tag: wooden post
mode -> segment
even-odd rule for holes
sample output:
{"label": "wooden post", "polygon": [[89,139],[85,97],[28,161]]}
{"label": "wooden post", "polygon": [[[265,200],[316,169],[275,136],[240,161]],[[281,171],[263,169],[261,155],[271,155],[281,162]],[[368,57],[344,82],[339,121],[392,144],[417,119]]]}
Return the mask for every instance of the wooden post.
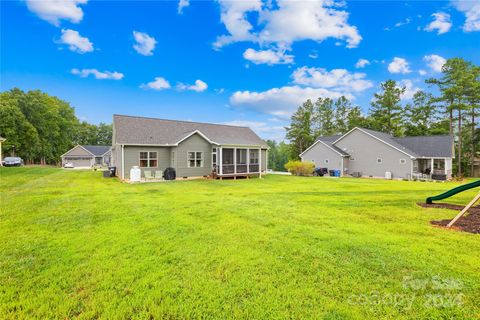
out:
{"label": "wooden post", "polygon": [[233,156],[234,164],[234,173],[236,176],[237,170],[237,148],[233,148],[233,152],[234,152]]}
{"label": "wooden post", "polygon": [[449,228],[461,217],[480,199],[480,191],[469,204],[446,226]]}
{"label": "wooden post", "polygon": [[259,159],[258,164],[259,162],[259,178],[263,177],[262,176],[262,172],[261,174],[262,170],[261,171],[262,164],[261,166],[262,162],[261,160],[262,158],[261,149],[258,149],[259,153],[258,155]]}
{"label": "wooden post", "polygon": [[218,171],[220,175],[223,175],[223,148],[221,147],[216,150],[220,152],[217,154],[218,159],[217,160],[218,164],[216,165],[219,167],[219,171]]}

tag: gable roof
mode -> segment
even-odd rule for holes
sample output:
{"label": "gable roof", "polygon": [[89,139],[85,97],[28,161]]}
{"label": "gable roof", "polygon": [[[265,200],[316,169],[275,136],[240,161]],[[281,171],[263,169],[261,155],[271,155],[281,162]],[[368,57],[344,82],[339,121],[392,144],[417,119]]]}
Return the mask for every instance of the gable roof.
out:
{"label": "gable roof", "polygon": [[395,141],[411,150],[421,157],[453,157],[453,137],[449,135],[437,135],[433,136],[415,136],[398,138],[394,138]]}
{"label": "gable roof", "polygon": [[111,147],[110,146],[96,145],[82,145],[82,147],[94,155],[94,156],[99,157],[110,151]]}
{"label": "gable roof", "polygon": [[372,136],[398,150],[414,158],[419,157],[419,155],[405,146],[397,142],[392,135],[386,133],[373,130],[364,128],[356,128],[371,135]]}
{"label": "gable roof", "polygon": [[324,136],[318,137],[314,143],[300,154],[301,157],[305,152],[306,152],[312,148],[319,143],[321,143],[334,151],[343,157],[347,157],[350,156],[350,155],[333,144],[334,141],[338,140],[338,138],[342,136],[339,135],[334,135],[330,136]]}
{"label": "gable roof", "polygon": [[433,157],[453,157],[453,137],[449,135],[421,136],[402,137],[398,138],[386,133],[364,128],[356,127],[345,134],[332,143],[334,144],[355,130],[359,130],[396,149],[414,158]]}
{"label": "gable roof", "polygon": [[198,133],[213,144],[228,145],[243,145],[256,146],[268,148],[268,145],[256,134],[251,129],[247,127],[184,121],[170,120],[122,115],[113,115],[114,139],[114,144],[139,145],[176,145],[193,134]]}

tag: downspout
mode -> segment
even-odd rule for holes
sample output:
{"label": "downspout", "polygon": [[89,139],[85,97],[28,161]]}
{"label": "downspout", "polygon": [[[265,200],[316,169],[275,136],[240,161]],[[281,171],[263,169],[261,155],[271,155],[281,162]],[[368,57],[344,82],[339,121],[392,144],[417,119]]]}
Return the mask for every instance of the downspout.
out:
{"label": "downspout", "polygon": [[124,174],[125,170],[124,163],[125,163],[124,158],[124,144],[121,145],[122,157],[122,162],[121,160],[122,166],[122,170],[121,177],[123,181],[125,179],[125,175]]}

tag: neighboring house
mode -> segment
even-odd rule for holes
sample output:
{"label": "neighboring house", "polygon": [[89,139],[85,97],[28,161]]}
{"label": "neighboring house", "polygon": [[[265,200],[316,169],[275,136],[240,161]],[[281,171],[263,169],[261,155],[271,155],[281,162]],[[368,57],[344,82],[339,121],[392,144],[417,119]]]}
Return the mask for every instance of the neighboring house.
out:
{"label": "neighboring house", "polygon": [[169,167],[175,168],[177,178],[210,176],[214,171],[220,177],[232,177],[239,176],[260,175],[267,170],[267,153],[268,145],[249,128],[245,127],[183,121],[119,115],[113,115],[113,135],[112,158],[113,165],[117,167],[117,175],[122,179],[128,180],[130,176],[130,169],[134,166],[139,166],[143,175],[145,170],[155,171],[159,170],[163,171]]}
{"label": "neighboring house", "polygon": [[377,177],[385,177],[387,172],[390,172],[393,178],[406,178],[410,179],[421,174],[431,174],[446,175],[447,179],[452,175],[453,144],[453,137],[448,135],[430,136],[423,136],[396,138],[388,134],[363,128],[355,128],[340,136],[319,137],[313,144],[300,155],[302,161],[313,161],[316,167],[324,167],[330,170],[340,170],[343,175],[358,172],[364,176]]}
{"label": "neighboring house", "polygon": [[71,163],[75,168],[90,168],[96,165],[101,166],[109,166],[111,162],[111,146],[86,145],[78,145],[73,148],[61,156],[62,160],[62,167],[67,163]]}
{"label": "neighboring house", "polygon": [[2,144],[6,139],[0,136],[0,165],[1,167],[3,165],[2,158],[3,160],[2,155]]}

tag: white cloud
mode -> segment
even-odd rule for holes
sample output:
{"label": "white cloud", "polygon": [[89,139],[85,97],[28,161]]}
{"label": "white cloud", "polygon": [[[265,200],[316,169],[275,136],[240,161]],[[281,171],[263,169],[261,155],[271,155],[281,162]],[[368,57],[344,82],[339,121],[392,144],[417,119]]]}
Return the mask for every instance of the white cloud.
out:
{"label": "white cloud", "polygon": [[105,80],[103,79],[120,80],[125,76],[122,73],[114,71],[115,72],[105,71],[99,71],[96,69],[82,69],[80,70],[75,68],[71,70],[71,74],[77,75],[83,78],[85,78],[89,76],[89,75],[93,75],[96,79]]}
{"label": "white cloud", "polygon": [[222,124],[236,126],[248,127],[258,134],[260,136],[265,139],[273,139],[279,141],[283,140],[285,135],[285,131],[284,126],[272,126],[265,122],[259,121],[237,120],[225,122]]}
{"label": "white cloud", "polygon": [[431,23],[427,25],[424,29],[426,31],[432,32],[437,31],[438,36],[439,35],[447,32],[451,29],[452,25],[449,14],[442,12],[438,12],[431,15],[434,19]]}
{"label": "white cloud", "polygon": [[183,9],[189,6],[190,5],[190,1],[188,0],[179,0],[178,5],[177,13],[179,14],[183,14]]}
{"label": "white cloud", "polygon": [[133,46],[133,47],[137,52],[138,53],[145,56],[149,56],[153,55],[153,51],[155,48],[157,41],[146,33],[135,31],[133,31],[133,35],[136,42]]}
{"label": "white cloud", "polygon": [[362,59],[359,59],[355,65],[356,68],[364,68],[365,66],[370,64],[370,61],[366,59],[360,58]]}
{"label": "white cloud", "polygon": [[50,0],[46,1],[34,0],[27,0],[26,3],[28,9],[37,15],[42,19],[47,21],[56,26],[60,25],[60,20],[67,20],[73,23],[79,23],[83,18],[83,9],[78,5],[86,4],[88,0]]}
{"label": "white cloud", "polygon": [[397,57],[394,57],[393,61],[388,65],[388,71],[391,73],[400,73],[404,74],[412,72],[411,71],[409,67],[409,64],[406,59]]}
{"label": "white cloud", "polygon": [[319,56],[317,52],[315,51],[312,52],[307,56],[312,59],[317,59]]}
{"label": "white cloud", "polygon": [[302,67],[297,69],[292,73],[293,82],[300,85],[309,86],[316,88],[328,88],[335,91],[350,92],[360,92],[372,87],[373,83],[370,81],[365,79],[366,75],[363,73],[351,73],[345,69],[335,69],[328,71],[322,68],[314,68]]}
{"label": "white cloud", "polygon": [[401,98],[403,100],[408,100],[412,99],[415,93],[422,90],[418,87],[415,87],[412,80],[406,79],[400,81],[398,87],[405,87],[405,91]]}
{"label": "white cloud", "polygon": [[441,72],[442,70],[443,65],[445,64],[447,60],[444,58],[438,55],[432,54],[433,55],[428,55],[424,56],[423,60],[426,62],[427,66],[433,70],[435,72]]}
{"label": "white cloud", "polygon": [[243,53],[243,57],[248,60],[255,64],[266,64],[270,65],[279,64],[289,64],[293,63],[294,56],[286,54],[284,50],[277,49],[277,50],[270,49],[266,50],[262,50],[258,51],[250,48]]}
{"label": "white cloud", "polygon": [[[296,1],[282,0],[277,1],[274,9],[270,2],[263,3],[259,0],[247,1],[236,1],[220,0],[221,12],[221,19],[229,34],[217,37],[214,47],[219,48],[230,43],[242,41],[250,41],[262,44],[275,44],[281,48],[289,48],[293,42],[304,40],[322,41],[331,38],[344,40],[349,48],[358,46],[362,39],[356,27],[349,25],[347,21],[349,14],[345,11],[338,9],[338,4],[331,0]],[[258,16],[254,25],[248,20],[246,15],[257,12]]]}
{"label": "white cloud", "polygon": [[454,7],[459,11],[464,13],[466,18],[465,22],[462,29],[466,32],[480,31],[480,2],[478,1],[452,0],[451,2]]}
{"label": "white cloud", "polygon": [[403,21],[398,22],[393,26],[397,27],[397,28],[408,24],[411,23],[412,19],[411,18],[407,18]]}
{"label": "white cloud", "polygon": [[201,92],[205,91],[208,87],[207,83],[201,80],[196,80],[194,85],[190,85],[181,83],[178,84],[177,87],[179,90],[190,90],[192,91]]}
{"label": "white cloud", "polygon": [[160,90],[167,89],[171,87],[170,83],[164,78],[162,77],[155,77],[154,80],[145,84],[143,84],[139,87],[146,89]]}
{"label": "white cloud", "polygon": [[89,41],[89,39],[80,35],[79,32],[69,29],[61,29],[62,34],[59,43],[62,43],[68,45],[69,50],[82,54],[85,53],[94,51],[93,43]]}
{"label": "white cloud", "polygon": [[[273,115],[282,118],[288,118],[305,100],[310,99],[315,100],[319,97],[339,98],[343,93],[333,91],[323,88],[300,87],[296,85],[294,86],[286,86],[278,88],[273,88],[262,92],[248,91],[236,91],[230,98],[230,103],[235,106],[244,106],[264,113]],[[344,93],[348,98],[353,99],[352,94]]]}
{"label": "white cloud", "polygon": [[427,71],[422,69],[417,72],[422,76],[423,76],[427,75]]}

